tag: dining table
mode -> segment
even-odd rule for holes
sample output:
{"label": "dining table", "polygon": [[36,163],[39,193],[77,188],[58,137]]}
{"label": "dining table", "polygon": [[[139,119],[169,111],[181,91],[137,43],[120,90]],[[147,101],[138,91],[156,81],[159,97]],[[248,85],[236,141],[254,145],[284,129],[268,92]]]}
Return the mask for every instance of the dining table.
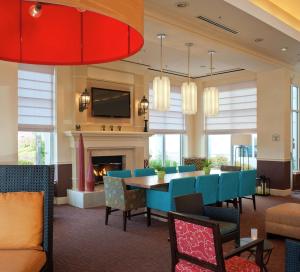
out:
{"label": "dining table", "polygon": [[[176,179],[190,177],[196,177],[205,175],[204,171],[194,171],[190,172],[185,172],[179,173],[165,174],[163,178],[159,178],[159,176],[157,175],[138,177],[123,178],[123,182],[124,181],[126,185],[132,186],[145,189],[149,189],[161,187],[169,184],[171,180]],[[225,171],[223,171],[215,169],[212,169],[210,173],[211,174],[220,174]]]}

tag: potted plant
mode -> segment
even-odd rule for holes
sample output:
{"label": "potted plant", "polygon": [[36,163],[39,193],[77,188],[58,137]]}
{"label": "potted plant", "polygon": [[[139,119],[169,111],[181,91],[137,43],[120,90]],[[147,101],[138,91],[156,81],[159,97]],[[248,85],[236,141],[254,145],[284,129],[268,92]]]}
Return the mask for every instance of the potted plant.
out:
{"label": "potted plant", "polygon": [[162,165],[162,161],[160,160],[151,160],[150,163],[150,167],[155,169],[159,178],[160,179],[164,178],[165,173],[164,168]]}
{"label": "potted plant", "polygon": [[205,175],[209,175],[212,167],[212,161],[208,159],[206,159],[203,164],[203,170],[205,174]]}

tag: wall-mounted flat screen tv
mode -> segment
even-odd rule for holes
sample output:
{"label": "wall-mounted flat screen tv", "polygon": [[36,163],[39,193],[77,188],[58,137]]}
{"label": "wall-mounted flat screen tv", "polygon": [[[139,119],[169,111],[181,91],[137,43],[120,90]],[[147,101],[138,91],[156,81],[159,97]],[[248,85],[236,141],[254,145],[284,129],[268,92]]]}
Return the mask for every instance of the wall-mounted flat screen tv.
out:
{"label": "wall-mounted flat screen tv", "polygon": [[130,92],[126,91],[115,90],[98,88],[91,88],[92,98],[92,115],[96,117],[105,117],[126,118],[130,118]]}

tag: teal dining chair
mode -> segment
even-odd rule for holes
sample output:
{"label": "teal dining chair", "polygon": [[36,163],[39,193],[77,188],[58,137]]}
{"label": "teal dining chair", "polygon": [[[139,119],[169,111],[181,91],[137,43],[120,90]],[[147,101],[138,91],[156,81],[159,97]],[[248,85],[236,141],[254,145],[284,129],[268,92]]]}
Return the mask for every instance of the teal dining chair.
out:
{"label": "teal dining chair", "polygon": [[159,210],[164,212],[175,211],[175,204],[174,199],[175,197],[195,193],[195,177],[187,177],[185,178],[172,179],[169,184],[168,191],[161,191],[153,189],[146,190],[147,215],[148,221],[148,225],[151,225],[151,209]]}
{"label": "teal dining chair", "polygon": [[203,201],[204,205],[216,204],[218,201],[218,191],[219,175],[217,174],[212,174],[214,175],[210,175],[200,176],[196,177],[196,181],[195,186],[196,193],[201,193],[203,198]]}
{"label": "teal dining chair", "polygon": [[240,212],[242,212],[242,198],[247,199],[252,199],[253,203],[253,207],[255,211],[256,209],[256,201],[255,197],[256,191],[256,181],[257,171],[255,170],[247,170],[245,171],[241,171],[239,175],[239,191],[238,196],[239,202]]}
{"label": "teal dining chair", "polygon": [[168,174],[177,173],[177,171],[176,167],[165,167],[164,170],[165,168],[165,173]]}
{"label": "teal dining chair", "polygon": [[178,172],[180,173],[187,172],[191,172],[196,171],[196,166],[193,164],[189,165],[184,165],[178,166]]}
{"label": "teal dining chair", "polygon": [[131,170],[111,170],[113,171],[108,171],[107,176],[119,178],[128,178],[132,176],[131,174]]}
{"label": "teal dining chair", "polygon": [[237,209],[237,202],[239,186],[239,172],[231,172],[227,173],[222,173],[220,176],[219,180],[218,197],[218,202],[222,203],[223,202],[233,202],[234,205]]}
{"label": "teal dining chair", "polygon": [[142,168],[140,169],[135,169],[134,172],[134,176],[137,177],[149,176],[156,175],[155,170],[154,168]]}

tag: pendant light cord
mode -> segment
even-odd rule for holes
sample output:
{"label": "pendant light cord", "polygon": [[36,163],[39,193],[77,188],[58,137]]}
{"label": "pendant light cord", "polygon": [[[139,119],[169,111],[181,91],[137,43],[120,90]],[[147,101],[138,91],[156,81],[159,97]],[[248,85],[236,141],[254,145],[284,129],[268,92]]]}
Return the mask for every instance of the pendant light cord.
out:
{"label": "pendant light cord", "polygon": [[162,69],[163,64],[162,63],[163,53],[162,42],[163,38],[161,34],[160,39],[160,48],[161,46],[160,50],[161,48],[160,57],[160,75],[162,79],[162,73],[163,67]]}
{"label": "pendant light cord", "polygon": [[190,47],[192,46],[188,46],[188,83],[190,83]]}
{"label": "pendant light cord", "polygon": [[211,51],[210,53],[210,75],[212,76],[213,75],[212,70],[213,72],[212,61],[212,57],[213,53]]}

